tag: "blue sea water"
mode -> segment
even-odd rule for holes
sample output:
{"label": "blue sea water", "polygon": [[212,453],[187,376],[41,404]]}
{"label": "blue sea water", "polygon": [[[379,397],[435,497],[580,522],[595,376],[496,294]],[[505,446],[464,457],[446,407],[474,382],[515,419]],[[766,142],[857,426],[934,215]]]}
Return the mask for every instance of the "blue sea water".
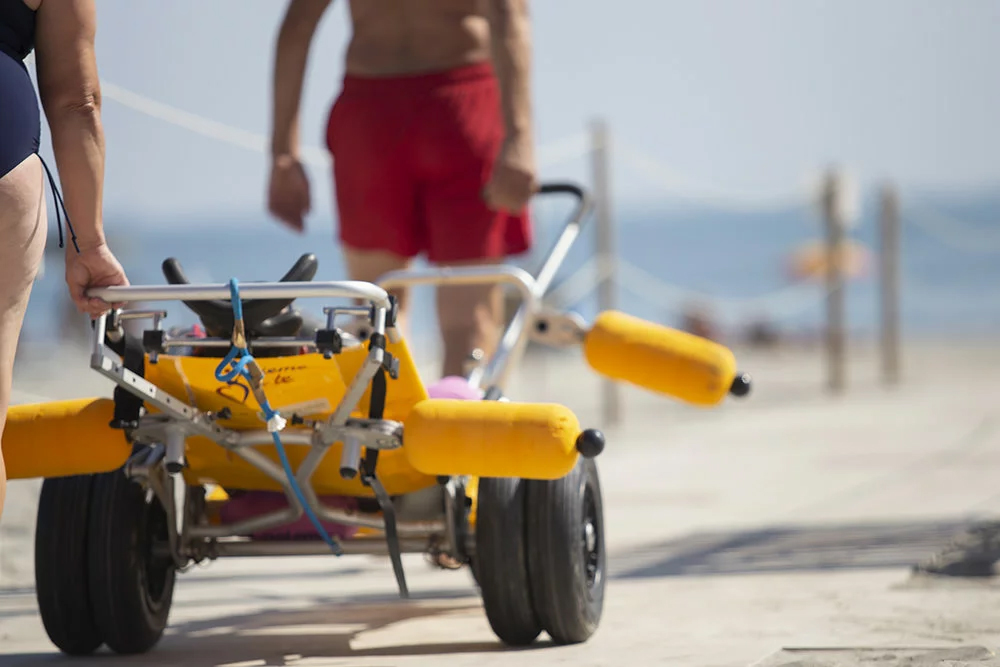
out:
{"label": "blue sea water", "polygon": [[[616,214],[615,244],[618,258],[650,277],[639,280],[633,271],[618,288],[618,307],[638,316],[675,325],[691,294],[705,295],[721,323],[731,329],[744,326],[751,317],[766,318],[787,332],[819,330],[824,320],[823,284],[796,286],[787,271],[789,255],[797,248],[824,235],[814,211],[802,209],[769,212],[733,213],[675,206],[621,209]],[[904,214],[902,236],[902,319],[905,334],[1000,333],[1000,225],[1000,200],[984,197],[974,200],[934,202],[936,208],[964,221],[955,231],[925,228],[914,215]],[[244,281],[278,279],[303,252],[314,252],[321,262],[317,280],[346,279],[331,221],[313,220],[310,233],[296,236],[260,213],[237,220],[206,216],[202,224],[177,227],[165,221],[127,219],[110,215],[106,222],[109,237],[133,284],[165,284],[159,265],[168,256],[179,257],[191,281],[223,282],[233,275]],[[53,228],[50,233],[45,273],[36,283],[26,319],[24,336],[33,341],[55,339],[76,320],[68,319],[62,265]],[[879,322],[877,266],[867,275],[850,282],[847,293],[847,314],[851,330],[862,335],[875,333]],[[568,211],[569,206],[555,203],[537,207],[537,250],[512,261],[534,272]],[[431,288],[417,289],[413,334],[416,344],[432,342],[437,335]],[[557,284],[573,275],[596,250],[592,224],[581,235],[556,278]],[[851,237],[867,246],[878,256],[877,202],[869,197]],[[569,306],[588,319],[598,312],[594,293],[581,294]],[[195,319],[181,304],[167,303],[168,323],[187,324]],[[320,312],[324,302],[313,299],[303,301],[303,307]]]}

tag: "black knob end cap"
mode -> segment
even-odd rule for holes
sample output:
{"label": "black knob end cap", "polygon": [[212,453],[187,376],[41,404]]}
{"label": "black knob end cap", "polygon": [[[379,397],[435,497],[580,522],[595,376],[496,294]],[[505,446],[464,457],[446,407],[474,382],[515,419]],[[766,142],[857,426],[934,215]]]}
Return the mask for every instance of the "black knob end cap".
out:
{"label": "black knob end cap", "polygon": [[738,373],[734,379],[730,388],[730,394],[737,397],[745,397],[751,392],[752,378],[748,373],[742,372],[743,373]]}
{"label": "black knob end cap", "polygon": [[585,429],[578,437],[576,441],[576,447],[579,453],[586,458],[594,458],[603,452],[605,445],[605,437],[603,433],[596,429]]}

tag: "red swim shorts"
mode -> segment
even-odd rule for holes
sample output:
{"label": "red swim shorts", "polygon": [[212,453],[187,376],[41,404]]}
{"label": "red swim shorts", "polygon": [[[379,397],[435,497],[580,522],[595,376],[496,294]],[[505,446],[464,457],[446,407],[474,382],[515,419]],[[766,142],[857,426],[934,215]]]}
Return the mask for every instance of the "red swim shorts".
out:
{"label": "red swim shorts", "polygon": [[346,247],[363,250],[383,250],[408,258],[424,252],[432,264],[499,258],[528,251],[532,243],[529,211],[509,212],[490,210],[482,196],[503,139],[503,124],[498,83],[488,62],[437,73],[388,78],[345,77],[343,88],[329,114],[326,140],[334,162],[334,181],[339,219],[339,238]]}

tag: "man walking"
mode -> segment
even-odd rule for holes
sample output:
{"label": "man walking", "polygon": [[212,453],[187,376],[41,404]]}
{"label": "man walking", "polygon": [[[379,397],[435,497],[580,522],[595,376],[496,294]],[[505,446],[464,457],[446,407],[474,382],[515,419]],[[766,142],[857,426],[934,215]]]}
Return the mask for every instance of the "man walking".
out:
{"label": "man walking", "polygon": [[[497,262],[531,248],[532,228],[526,204],[537,189],[533,138],[530,84],[531,46],[527,0],[355,0],[349,4],[353,32],[346,54],[344,85],[329,114],[325,140],[333,158],[333,174],[339,218],[339,233],[350,279],[374,281],[389,271],[405,268],[420,253],[432,264],[453,266]],[[270,212],[294,230],[302,231],[310,205],[309,184],[299,157],[298,111],[311,40],[331,0],[290,0],[279,32],[274,63],[271,168],[268,198]],[[503,311],[499,286],[443,287],[438,293],[438,316],[444,344],[443,375],[461,375],[470,352],[478,348],[490,354],[496,346]],[[401,327],[406,319],[406,293],[399,293]]]}

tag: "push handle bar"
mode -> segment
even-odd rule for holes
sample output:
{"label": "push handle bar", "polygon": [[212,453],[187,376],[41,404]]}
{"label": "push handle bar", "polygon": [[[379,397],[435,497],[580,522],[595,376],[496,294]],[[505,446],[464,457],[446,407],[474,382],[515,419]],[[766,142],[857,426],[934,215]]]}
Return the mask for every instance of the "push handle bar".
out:
{"label": "push handle bar", "polygon": [[566,194],[573,196],[577,201],[576,206],[564,227],[581,226],[594,205],[593,199],[589,192],[576,184],[567,182],[550,182],[541,184],[538,191],[537,195]]}
{"label": "push handle bar", "polygon": [[[389,308],[388,294],[382,287],[362,281],[308,282],[297,281],[249,283],[241,286],[241,293],[245,299],[289,299],[318,297],[359,299],[373,303],[378,307]],[[93,288],[86,291],[88,296],[102,299],[110,303],[122,302],[179,300],[188,301],[226,300],[230,296],[228,284],[175,284],[171,285],[142,285]],[[588,191],[572,183],[552,182],[540,184],[538,195],[568,194],[576,198],[577,204],[535,279],[537,293],[543,293],[562,260],[587,215],[594,205]]]}
{"label": "push handle bar", "polygon": [[[357,281],[311,282],[275,282],[247,283],[240,287],[241,297],[248,299],[338,298],[363,300],[373,303],[376,307],[388,309],[390,305],[387,291],[369,282]],[[188,285],[147,285],[92,288],[86,291],[88,296],[100,298],[109,303],[145,301],[167,301],[171,300],[192,301],[220,300],[231,297],[228,284],[192,284]]]}
{"label": "push handle bar", "polygon": [[577,204],[542,263],[535,277],[536,283],[536,294],[541,295],[547,291],[553,279],[579,234],[585,220],[593,208],[594,202],[588,191],[573,183],[553,182],[542,184],[539,189],[538,194],[542,195],[555,194],[569,194],[577,199]]}

